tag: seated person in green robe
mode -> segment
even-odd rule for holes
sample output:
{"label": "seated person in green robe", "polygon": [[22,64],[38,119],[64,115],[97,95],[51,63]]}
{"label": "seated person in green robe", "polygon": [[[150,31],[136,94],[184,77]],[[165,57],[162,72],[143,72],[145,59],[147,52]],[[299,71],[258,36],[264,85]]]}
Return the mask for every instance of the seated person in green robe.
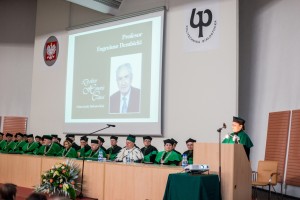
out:
{"label": "seated person in green robe", "polygon": [[52,141],[52,136],[48,135],[44,135],[42,139],[43,139],[43,144],[39,149],[37,152],[37,155],[50,156],[57,156],[61,150],[60,146],[57,143],[53,142]]}
{"label": "seated person in green robe", "polygon": [[35,142],[40,143],[41,140],[42,142],[42,137],[38,135],[36,135],[35,138]]}
{"label": "seated person in green robe", "polygon": [[88,160],[92,160],[97,161],[98,159],[99,153],[102,152],[103,158],[106,158],[106,154],[104,150],[102,149],[101,148],[99,144],[98,140],[91,140],[91,149],[87,151],[85,155],[87,161]]}
{"label": "seated person in green robe", "polygon": [[13,149],[15,145],[15,142],[13,140],[13,135],[10,133],[8,133],[4,136],[6,137],[6,141],[5,145],[2,150],[1,152],[3,153],[7,153]]}
{"label": "seated person in green robe", "polygon": [[197,141],[195,140],[190,138],[186,141],[186,145],[188,150],[183,153],[182,155],[185,155],[183,154],[187,155],[188,164],[193,164],[193,147],[194,149],[193,144]]}
{"label": "seated person in green robe", "polygon": [[54,142],[59,145],[62,150],[64,147],[64,146],[60,144],[60,141],[57,134],[51,134],[52,138],[52,142]]}
{"label": "seated person in green robe", "polygon": [[135,162],[137,163],[142,162],[142,161],[144,157],[141,151],[138,147],[135,146],[136,137],[132,135],[128,135],[127,139],[126,140],[126,146],[123,148],[121,150],[118,154],[115,160],[115,161],[120,162],[127,162],[129,159],[129,162]]}
{"label": "seated person in green robe", "polygon": [[23,140],[26,144],[28,141],[28,136],[25,132],[23,135]]}
{"label": "seated person in green robe", "polygon": [[36,155],[37,155],[38,152],[40,147],[44,145],[43,140],[44,139],[40,136],[35,136],[35,140],[38,144],[38,148],[35,150],[34,150],[33,154]]}
{"label": "seated person in green robe", "polygon": [[68,134],[67,133],[66,138],[70,138],[73,142],[72,141],[72,146],[76,151],[80,150],[80,146],[79,145],[75,143],[75,135],[73,134]]}
{"label": "seated person in green robe", "polygon": [[85,157],[85,155],[91,148],[88,144],[88,138],[86,136],[82,136],[80,139],[80,147],[81,147],[77,152],[79,158],[81,158]]}
{"label": "seated person in green robe", "polygon": [[27,137],[28,142],[23,146],[22,150],[23,154],[34,154],[35,150],[39,148],[40,147],[39,143],[34,141],[33,134],[28,134]]}
{"label": "seated person in green robe", "polygon": [[4,135],[1,131],[0,133],[0,153],[6,145],[6,139],[5,141],[3,137]]}
{"label": "seated person in green robe", "polygon": [[103,145],[105,142],[104,138],[103,138],[100,136],[97,137],[97,138],[99,145],[99,146],[102,150],[106,152],[107,150]]}
{"label": "seated person in green robe", "polygon": [[68,138],[66,138],[66,139],[63,144],[64,144],[64,148],[59,152],[58,156],[69,158],[77,158],[78,154],[77,156],[77,151],[72,147],[72,143],[73,143],[72,139]]}
{"label": "seated person in green robe", "polygon": [[230,134],[226,136],[222,143],[238,144],[242,144],[243,145],[247,156],[249,161],[250,155],[250,148],[254,147],[253,146],[253,144],[251,140],[245,131],[245,120],[239,117],[235,117],[234,115],[233,119],[232,126],[233,133]]}
{"label": "seated person in green robe", "polygon": [[180,163],[182,159],[181,155],[173,151],[173,149],[174,141],[170,139],[166,139],[165,141],[164,139],[164,148],[165,150],[158,153],[155,159],[155,163],[158,164],[169,165],[178,166]]}
{"label": "seated person in green robe", "polygon": [[170,140],[174,141],[173,142],[173,151],[177,153],[181,156],[181,153],[179,152],[175,149],[178,143],[175,139],[171,138]]}
{"label": "seated person in green robe", "polygon": [[23,139],[23,134],[19,132],[15,134],[15,136],[17,140],[15,141],[15,145],[13,149],[10,151],[8,152],[11,153],[15,153],[20,154],[22,153],[22,149],[23,147],[26,143]]}
{"label": "seated person in green robe", "polygon": [[121,147],[117,145],[118,139],[118,137],[116,136],[111,136],[110,139],[111,147],[107,149],[106,153],[107,155],[107,159],[112,161],[115,160],[115,159],[117,155],[120,151],[122,149]]}
{"label": "seated person in green robe", "polygon": [[155,147],[151,145],[152,139],[152,137],[150,136],[147,136],[143,137],[143,139],[144,146],[141,150],[144,156],[144,158],[143,162],[147,163],[152,162],[150,163],[154,163],[156,156],[158,152],[157,148],[155,148]]}

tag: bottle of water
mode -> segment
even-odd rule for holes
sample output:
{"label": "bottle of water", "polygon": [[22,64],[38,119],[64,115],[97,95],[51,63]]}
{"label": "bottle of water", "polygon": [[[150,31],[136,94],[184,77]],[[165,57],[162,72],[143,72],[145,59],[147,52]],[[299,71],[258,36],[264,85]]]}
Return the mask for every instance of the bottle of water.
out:
{"label": "bottle of water", "polygon": [[130,163],[131,159],[130,158],[130,153],[128,153],[126,157],[126,163]]}
{"label": "bottle of water", "polygon": [[184,154],[182,156],[182,167],[184,168],[189,165],[188,164],[187,156],[188,155]]}
{"label": "bottle of water", "polygon": [[98,157],[98,162],[103,162],[103,154],[102,150],[99,150]]}

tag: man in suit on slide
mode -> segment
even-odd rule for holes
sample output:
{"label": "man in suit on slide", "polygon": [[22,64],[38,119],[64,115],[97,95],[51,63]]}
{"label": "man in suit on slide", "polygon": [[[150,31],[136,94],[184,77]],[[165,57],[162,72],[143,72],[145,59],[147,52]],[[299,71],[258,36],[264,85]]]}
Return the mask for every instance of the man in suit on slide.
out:
{"label": "man in suit on slide", "polygon": [[130,113],[136,113],[140,112],[140,89],[131,86],[133,77],[131,65],[128,63],[126,63],[119,66],[116,72],[116,78],[119,90],[119,91],[110,96],[110,113],[119,113],[123,114]]}

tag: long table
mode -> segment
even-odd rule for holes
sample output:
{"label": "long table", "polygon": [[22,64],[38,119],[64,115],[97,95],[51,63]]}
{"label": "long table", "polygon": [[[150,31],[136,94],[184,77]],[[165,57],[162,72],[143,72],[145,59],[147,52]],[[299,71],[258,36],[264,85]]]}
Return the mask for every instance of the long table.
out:
{"label": "long table", "polygon": [[[163,199],[165,189],[168,177],[169,174],[183,171],[181,167],[143,164],[135,163],[129,164],[123,163],[105,162],[85,161],[84,170],[83,192],[84,196],[101,200],[120,200],[124,199],[139,200],[144,199],[159,200]],[[0,154],[0,183],[13,183],[21,187],[32,188],[40,183],[40,175],[45,171],[49,170],[54,164],[67,161],[63,158],[12,154]],[[76,160],[81,169],[82,167],[83,160]]]}

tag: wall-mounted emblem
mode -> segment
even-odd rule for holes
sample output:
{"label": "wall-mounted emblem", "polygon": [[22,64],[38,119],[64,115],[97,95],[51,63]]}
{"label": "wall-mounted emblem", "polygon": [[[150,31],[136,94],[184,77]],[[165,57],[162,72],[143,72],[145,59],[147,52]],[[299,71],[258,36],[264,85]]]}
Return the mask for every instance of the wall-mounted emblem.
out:
{"label": "wall-mounted emblem", "polygon": [[215,1],[211,3],[202,2],[195,4],[189,5],[186,10],[185,29],[185,50],[189,51],[213,49],[218,46],[218,36],[219,32],[218,27],[218,19],[219,13],[218,9],[218,5]]}
{"label": "wall-mounted emblem", "polygon": [[58,57],[59,49],[59,44],[57,38],[54,36],[50,36],[45,43],[44,47],[44,51],[43,56],[44,54],[44,59],[45,63],[49,66],[52,66],[56,61]]}

